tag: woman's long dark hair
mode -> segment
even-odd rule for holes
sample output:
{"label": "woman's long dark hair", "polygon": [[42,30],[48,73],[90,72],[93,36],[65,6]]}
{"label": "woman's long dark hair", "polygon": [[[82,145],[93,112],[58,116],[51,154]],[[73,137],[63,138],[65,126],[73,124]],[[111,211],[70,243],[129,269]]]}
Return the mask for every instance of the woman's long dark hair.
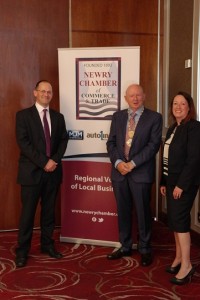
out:
{"label": "woman's long dark hair", "polygon": [[[192,119],[196,119],[196,110],[195,108],[193,99],[190,94],[189,94],[185,92],[182,91],[178,92],[176,96],[179,95],[183,96],[187,102],[189,107],[189,111],[188,114],[184,120],[182,120],[182,123],[186,123],[188,121]],[[171,102],[170,107],[170,114],[173,120],[175,121],[175,117],[174,117],[172,108],[173,106],[173,102],[175,97],[174,97]]]}

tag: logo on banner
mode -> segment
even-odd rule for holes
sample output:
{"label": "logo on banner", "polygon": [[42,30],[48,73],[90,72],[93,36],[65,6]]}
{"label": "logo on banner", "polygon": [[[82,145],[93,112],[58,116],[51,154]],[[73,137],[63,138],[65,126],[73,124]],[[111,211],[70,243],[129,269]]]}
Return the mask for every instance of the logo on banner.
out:
{"label": "logo on banner", "polygon": [[84,138],[84,132],[81,130],[68,130],[68,136],[70,140],[83,140]]}
{"label": "logo on banner", "polygon": [[93,217],[92,220],[93,222],[97,222],[101,223],[105,221],[104,220],[103,218],[99,218]]}
{"label": "logo on banner", "polygon": [[88,120],[89,119],[106,119],[110,120],[114,112],[120,109],[120,104],[121,70],[121,58],[119,57],[109,58],[76,58],[76,118]]}
{"label": "logo on banner", "polygon": [[94,133],[87,133],[86,137],[88,138],[97,139],[103,140],[107,140],[109,135],[108,133],[103,133],[105,132],[101,131],[97,133],[96,132]]}

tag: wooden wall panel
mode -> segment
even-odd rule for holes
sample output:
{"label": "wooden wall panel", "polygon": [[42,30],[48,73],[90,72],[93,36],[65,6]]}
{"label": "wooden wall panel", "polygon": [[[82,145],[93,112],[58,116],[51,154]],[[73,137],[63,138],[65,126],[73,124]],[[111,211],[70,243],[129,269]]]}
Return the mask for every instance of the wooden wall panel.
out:
{"label": "wooden wall panel", "polygon": [[133,33],[150,34],[154,33],[157,34],[157,24],[158,4],[158,0],[94,0],[72,0],[72,32],[77,31],[110,32],[116,32]]}
{"label": "wooden wall panel", "polygon": [[192,55],[193,27],[193,12],[194,0],[173,0],[170,5],[170,30],[169,53],[169,85],[168,89],[169,93],[169,103],[177,93],[182,90],[191,94],[192,80],[192,73],[191,68],[185,68],[185,60],[192,59]]}
{"label": "wooden wall panel", "polygon": [[72,47],[93,47],[140,46],[141,55],[140,68],[140,82],[144,87],[146,94],[146,106],[152,109],[157,109],[157,65],[158,29],[158,1],[156,0],[129,0],[124,1],[122,0],[98,0],[94,1],[88,0],[74,0],[72,3]]}
{"label": "wooden wall panel", "polygon": [[[146,35],[148,36],[130,34],[126,34],[96,33],[88,33],[73,32],[73,41],[74,47],[104,47],[127,46],[140,46],[140,82],[143,86],[145,90],[146,94],[146,106],[152,109],[157,110],[157,103],[156,101],[157,97],[156,92],[157,94],[157,36],[153,35]],[[130,73],[130,81],[132,75]]]}
{"label": "wooden wall panel", "polygon": [[[68,0],[61,0],[57,1],[51,0],[46,1],[32,0],[1,0],[0,37],[0,79],[0,134],[1,138],[0,157],[0,177],[1,175],[0,188],[1,201],[0,210],[0,230],[18,228],[18,222],[21,204],[20,203],[20,188],[16,183],[17,168],[19,151],[15,139],[15,117],[16,111],[29,106],[34,103],[32,91],[36,82],[44,77],[52,83],[54,90],[54,98],[52,101],[52,108],[59,109],[58,72],[58,67],[57,48],[68,47]],[[57,217],[59,224],[59,210],[57,210]]]}
{"label": "wooden wall panel", "polygon": [[[36,82],[42,78],[46,78],[52,82],[54,90],[53,108],[59,109],[58,70],[57,48],[65,48],[69,46],[69,0],[50,0],[46,1],[36,0],[1,0],[0,37],[0,62],[0,134],[1,138],[0,157],[0,174],[1,178],[0,185],[1,204],[0,209],[0,230],[18,228],[18,223],[20,208],[20,188],[16,183],[18,150],[15,139],[15,115],[18,110],[32,105],[34,101],[32,91]],[[156,110],[157,68],[157,30],[158,0],[72,0],[72,33],[72,47],[95,47],[104,46],[108,47],[121,46],[141,46],[141,83],[144,87],[147,95],[147,106]],[[60,203],[58,201],[57,214],[57,221],[59,225]]]}

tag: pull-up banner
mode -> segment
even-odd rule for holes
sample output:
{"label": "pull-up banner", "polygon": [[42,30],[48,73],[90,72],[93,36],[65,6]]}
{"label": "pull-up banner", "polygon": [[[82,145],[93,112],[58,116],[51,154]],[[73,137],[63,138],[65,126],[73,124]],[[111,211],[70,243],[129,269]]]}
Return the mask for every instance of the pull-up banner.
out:
{"label": "pull-up banner", "polygon": [[126,47],[120,48],[76,48],[58,49],[59,75],[60,109],[64,115],[69,136],[69,143],[63,161],[63,181],[61,191],[61,232],[60,241],[74,242],[113,246],[118,246],[118,228],[116,206],[110,176],[111,167],[106,148],[110,125],[113,113],[127,107],[124,98],[125,91],[129,84],[134,83],[139,83],[139,79],[140,51],[139,47]]}

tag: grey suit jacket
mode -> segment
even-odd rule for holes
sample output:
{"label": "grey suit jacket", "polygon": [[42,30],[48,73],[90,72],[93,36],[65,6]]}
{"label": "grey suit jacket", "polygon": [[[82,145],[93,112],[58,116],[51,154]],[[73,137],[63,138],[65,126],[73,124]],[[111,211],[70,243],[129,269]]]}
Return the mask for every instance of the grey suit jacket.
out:
{"label": "grey suit jacket", "polygon": [[[136,182],[150,183],[154,181],[155,173],[155,156],[159,149],[161,144],[162,134],[162,118],[161,114],[145,108],[138,122],[132,142],[131,148],[130,149],[129,160],[133,160],[135,162],[136,166],[130,174],[133,180]],[[124,148],[128,115],[127,109],[114,113],[112,119],[109,137],[107,143],[107,149],[112,165],[112,169],[111,176],[112,180],[116,181],[120,181],[124,180],[124,176],[120,174],[118,170],[115,167],[115,162],[119,159],[125,161],[124,154]]]}
{"label": "grey suit jacket", "polygon": [[[20,149],[19,165],[18,172],[17,182],[23,185],[31,185],[38,184],[42,175],[44,166],[45,166],[49,159],[46,155],[46,150],[45,137],[43,128],[40,117],[36,108],[34,104],[32,107],[17,112],[16,117],[16,137],[18,145]],[[52,172],[56,182],[60,182],[62,177],[62,171],[61,160],[65,152],[67,146],[68,138],[67,132],[66,130],[64,116],[60,113],[50,109],[51,127],[51,159],[58,163],[56,170]]]}

